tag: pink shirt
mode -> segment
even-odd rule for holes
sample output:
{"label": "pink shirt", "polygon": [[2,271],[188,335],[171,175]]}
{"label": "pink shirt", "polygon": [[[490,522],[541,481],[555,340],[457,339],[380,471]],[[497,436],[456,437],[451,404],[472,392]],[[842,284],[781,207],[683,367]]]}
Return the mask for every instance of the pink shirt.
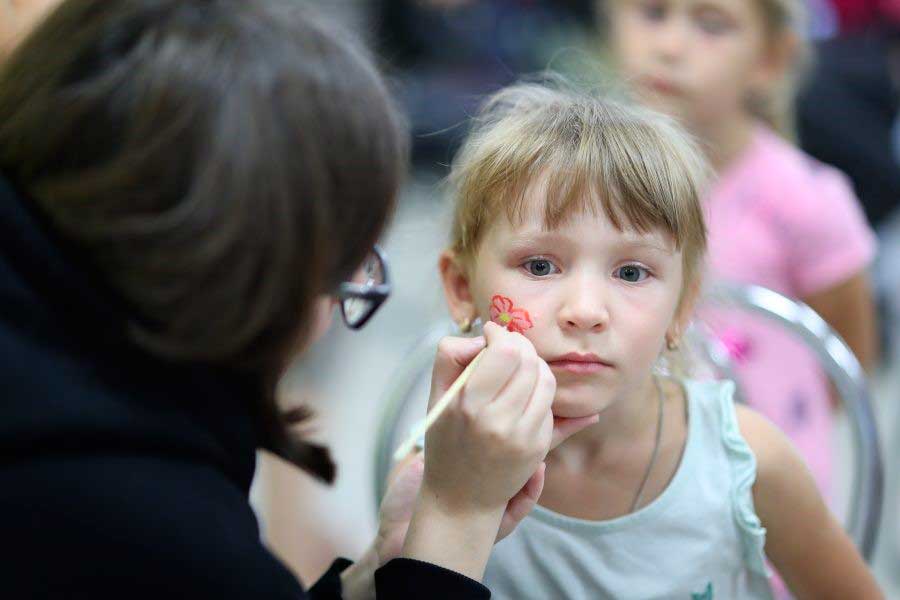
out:
{"label": "pink shirt", "polygon": [[[709,262],[712,279],[762,285],[795,299],[827,290],[867,268],[876,251],[875,237],[846,178],[839,171],[815,161],[767,129],[760,127],[744,154],[721,175],[708,200]],[[831,477],[832,418],[826,380],[813,355],[794,339],[759,316],[722,312],[702,315],[731,351],[738,380],[748,402],[771,420],[791,438],[808,463],[821,489],[828,494]]]}

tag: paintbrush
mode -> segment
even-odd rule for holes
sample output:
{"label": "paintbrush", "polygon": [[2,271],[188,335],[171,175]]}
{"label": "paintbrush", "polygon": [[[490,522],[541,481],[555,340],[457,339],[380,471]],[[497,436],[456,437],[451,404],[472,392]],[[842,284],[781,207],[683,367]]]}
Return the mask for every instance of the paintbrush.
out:
{"label": "paintbrush", "polygon": [[398,461],[405,457],[415,446],[417,442],[443,413],[457,395],[468,380],[487,348],[480,351],[459,376],[435,404],[425,418],[416,425],[407,439],[397,450],[394,455],[394,460]]}
{"label": "paintbrush", "polygon": [[[398,448],[394,454],[394,460],[398,461],[402,459],[415,447],[417,442],[440,417],[458,394],[471,376],[487,348],[479,352],[436,403],[428,413],[425,419],[416,425],[410,435]],[[523,309],[514,307],[513,302],[508,298],[496,294],[492,299],[490,311],[492,321],[506,328],[510,331],[522,333],[533,326],[529,313]]]}

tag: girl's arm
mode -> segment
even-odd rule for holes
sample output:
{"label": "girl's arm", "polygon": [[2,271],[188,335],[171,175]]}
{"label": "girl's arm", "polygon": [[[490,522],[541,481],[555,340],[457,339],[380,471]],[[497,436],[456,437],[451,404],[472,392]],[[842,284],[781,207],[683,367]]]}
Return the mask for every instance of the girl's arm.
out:
{"label": "girl's arm", "polygon": [[757,513],[767,531],[765,552],[798,600],[810,599],[879,598],[884,597],[871,573],[852,542],[826,506],[805,464],[786,437],[764,418],[746,407],[737,406],[737,415],[741,432],[757,457],[757,480],[753,487],[753,497]]}
{"label": "girl's arm", "polygon": [[846,342],[864,368],[871,372],[875,367],[879,358],[879,348],[876,311],[869,277],[866,271],[861,271],[845,281],[820,292],[808,296],[802,300],[816,311]]}

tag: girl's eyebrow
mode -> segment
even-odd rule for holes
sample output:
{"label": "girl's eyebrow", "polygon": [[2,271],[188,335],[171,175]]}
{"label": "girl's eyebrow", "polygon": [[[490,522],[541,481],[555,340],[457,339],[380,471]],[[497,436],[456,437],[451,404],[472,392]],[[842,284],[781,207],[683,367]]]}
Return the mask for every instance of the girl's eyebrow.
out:
{"label": "girl's eyebrow", "polygon": [[725,13],[728,13],[728,6],[724,3],[713,0],[700,0],[693,3],[691,9],[695,11],[714,10]]}
{"label": "girl's eyebrow", "polygon": [[627,248],[645,249],[664,254],[671,254],[674,250],[674,248],[664,246],[649,240],[642,238],[627,238],[620,241],[617,245]]}
{"label": "girl's eyebrow", "polygon": [[[574,243],[570,237],[556,231],[526,230],[513,235],[509,245],[513,248],[529,248],[534,245],[551,244],[556,247],[563,246],[569,246]],[[610,241],[610,246],[622,249],[634,250],[641,249],[667,255],[672,254],[676,249],[672,246],[668,246],[656,236],[641,234],[624,233],[616,239]]]}
{"label": "girl's eyebrow", "polygon": [[570,243],[569,237],[555,231],[540,231],[531,230],[513,234],[511,244],[515,246],[525,246],[537,243]]}

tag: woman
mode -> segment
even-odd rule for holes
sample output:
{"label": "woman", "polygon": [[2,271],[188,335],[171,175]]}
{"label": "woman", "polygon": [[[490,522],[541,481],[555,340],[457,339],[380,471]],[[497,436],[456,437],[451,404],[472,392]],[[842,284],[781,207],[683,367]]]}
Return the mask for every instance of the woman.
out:
{"label": "woman", "polygon": [[524,338],[488,326],[485,340],[447,340],[437,356],[432,394],[438,396],[485,345],[489,346],[464,395],[431,432],[424,476],[413,460],[389,494],[377,539],[361,562],[338,561],[308,592],[263,548],[247,497],[257,447],[268,448],[325,482],[334,477],[327,451],[293,436],[288,428],[305,416],[299,408],[285,411],[275,401],[274,387],[286,364],[325,331],[337,300],[350,327],[361,327],[390,292],[386,265],[374,245],[391,214],[406,160],[406,134],[383,83],[362,52],[287,0],[70,0],[61,4],[10,56],[0,71],[0,383],[5,391],[0,408],[0,526],[9,557],[0,563],[0,584],[10,597],[154,598],[488,597],[478,581],[502,520],[505,533],[530,509],[542,486],[542,461],[551,442],[585,424],[576,422],[554,428],[550,410],[554,381]]}

